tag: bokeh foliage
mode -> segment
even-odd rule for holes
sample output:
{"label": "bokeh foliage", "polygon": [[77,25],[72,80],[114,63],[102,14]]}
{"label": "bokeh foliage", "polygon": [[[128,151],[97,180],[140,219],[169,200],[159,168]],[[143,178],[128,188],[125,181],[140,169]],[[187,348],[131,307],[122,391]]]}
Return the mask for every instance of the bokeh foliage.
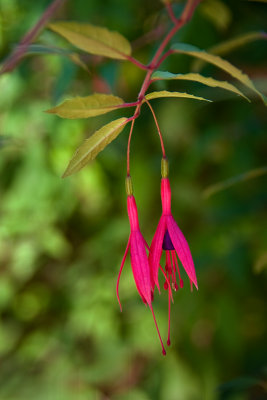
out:
{"label": "bokeh foliage", "polygon": [[[252,104],[221,91],[186,82],[160,82],[154,85],[158,89],[184,90],[215,101],[211,104],[197,104],[190,100],[176,99],[154,100],[154,107],[165,138],[173,195],[173,213],[189,241],[194,258],[199,282],[199,291],[190,293],[189,283],[176,295],[172,315],[172,345],[166,358],[162,357],[152,318],[138,296],[128,260],[121,281],[122,315],[119,310],[115,293],[116,278],[128,235],[124,185],[128,128],[89,166],[77,174],[64,180],[60,178],[75,148],[91,133],[114,118],[130,114],[129,110],[86,120],[64,120],[43,112],[65,98],[109,90],[129,102],[136,99],[144,73],[128,63],[85,56],[89,73],[76,65],[68,58],[55,54],[44,54],[41,46],[70,48],[64,40],[45,29],[36,42],[40,47],[31,48],[31,54],[11,73],[0,77],[0,313],[0,400],[105,400],[199,400],[258,400],[266,398],[266,235],[266,179],[264,175],[240,182],[209,197],[202,195],[209,186],[266,165],[266,109],[251,92]],[[144,106],[135,126],[131,155],[132,174],[142,231],[150,242],[160,214],[160,146],[150,111]],[[244,33],[263,29],[266,21],[267,4],[239,1],[205,1],[192,20],[178,35],[178,39],[205,48]],[[161,2],[112,0],[101,2],[67,1],[57,15],[60,19],[85,21],[119,31],[132,41],[159,25],[169,27]],[[43,12],[49,1],[15,0],[0,0],[0,44],[2,60]],[[266,42],[256,41],[226,55],[229,60],[252,77],[256,86],[266,94],[267,82],[263,72],[266,62]],[[163,336],[167,330],[167,299],[164,293],[155,299],[155,309]],[[189,72],[193,61],[185,56],[175,56],[163,65],[171,72]],[[148,61],[156,47],[155,43],[142,47],[137,40],[135,56],[143,62]],[[203,74],[224,78],[224,74],[209,66],[203,66]],[[182,7],[177,2],[174,6],[176,14]]]}

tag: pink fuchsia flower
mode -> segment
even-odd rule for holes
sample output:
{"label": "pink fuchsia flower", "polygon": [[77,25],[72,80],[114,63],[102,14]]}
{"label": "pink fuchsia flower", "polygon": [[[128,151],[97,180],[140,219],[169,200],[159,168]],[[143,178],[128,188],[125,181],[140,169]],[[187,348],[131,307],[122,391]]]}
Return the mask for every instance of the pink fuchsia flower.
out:
{"label": "pink fuchsia flower", "polygon": [[131,178],[127,177],[126,181],[127,201],[127,208],[131,231],[125,253],[123,257],[118,276],[117,283],[116,292],[121,311],[122,309],[119,294],[119,284],[120,278],[129,249],[130,251],[130,257],[132,270],[137,289],[144,304],[149,306],[153,316],[154,321],[157,331],[162,348],[163,355],[167,354],[166,353],[159,330],[152,305],[153,296],[151,278],[150,268],[146,251],[146,248],[149,248],[140,231],[136,202],[132,193]]}
{"label": "pink fuchsia flower", "polygon": [[[167,278],[163,287],[166,289],[171,286],[176,291],[179,287],[183,288],[183,282],[181,278],[177,257],[177,255],[188,276],[190,281],[191,289],[193,284],[198,288],[196,275],[193,261],[189,246],[183,234],[172,216],[171,207],[171,194],[170,183],[168,177],[168,164],[166,159],[163,159],[162,166],[161,194],[162,206],[162,215],[160,219],[150,247],[149,260],[151,270],[152,290],[154,290],[155,284],[160,292],[160,288],[158,278],[158,271],[160,267],[160,261],[163,249],[166,251],[166,262],[165,267]],[[167,345],[170,345],[170,290],[169,293],[169,328]],[[177,272],[179,280],[179,286],[176,277]]]}

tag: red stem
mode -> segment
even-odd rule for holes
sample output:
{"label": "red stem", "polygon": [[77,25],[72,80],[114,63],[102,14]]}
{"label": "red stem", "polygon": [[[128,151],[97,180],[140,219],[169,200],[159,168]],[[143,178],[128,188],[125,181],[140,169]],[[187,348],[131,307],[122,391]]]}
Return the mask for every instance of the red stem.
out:
{"label": "red stem", "polygon": [[177,18],[176,18],[174,13],[173,10],[171,3],[167,2],[166,4],[166,8],[168,12],[170,18],[175,25],[177,22]]}
{"label": "red stem", "polygon": [[15,50],[7,59],[4,63],[1,69],[0,74],[2,74],[13,70],[20,61],[23,56],[27,50],[28,46],[30,45],[37,35],[42,28],[52,16],[58,7],[62,5],[65,0],[54,0],[41,16],[41,17],[32,29],[24,36]]}
{"label": "red stem", "polygon": [[132,107],[136,106],[140,104],[140,101],[135,101],[137,102],[125,103],[114,106],[117,108],[123,108]]}
{"label": "red stem", "polygon": [[170,49],[170,51],[169,49],[166,53],[165,52],[159,60],[156,66],[155,65],[155,69],[157,69],[167,57],[174,53],[174,51]]}
{"label": "red stem", "polygon": [[151,76],[154,71],[158,68],[161,63],[170,53],[166,52],[164,56],[161,56],[165,48],[176,32],[185,24],[189,21],[193,14],[196,7],[201,0],[188,0],[185,6],[182,14],[180,18],[176,20],[175,25],[165,37],[156,52],[150,63],[146,68],[147,69],[147,73],[145,77],[141,88],[138,96],[138,100],[135,112],[133,116],[133,120],[129,136],[127,150],[127,175],[130,175],[130,145],[133,129],[135,119],[139,116],[141,106],[147,90],[151,83]]}
{"label": "red stem", "polygon": [[127,147],[127,176],[130,176],[130,145],[133,129],[135,121],[135,119],[139,116],[141,104],[139,104],[136,109],[135,114],[130,118],[129,118],[128,122],[132,121],[129,135]]}
{"label": "red stem", "polygon": [[149,68],[149,67],[143,64],[134,58],[135,57],[130,56],[125,57],[127,58],[127,60],[131,62],[141,69],[146,70],[150,69]]}
{"label": "red stem", "polygon": [[154,111],[150,103],[150,102],[145,99],[145,101],[149,107],[153,116],[158,132],[161,144],[163,158],[166,158],[166,155],[164,145],[162,134],[160,128]]}

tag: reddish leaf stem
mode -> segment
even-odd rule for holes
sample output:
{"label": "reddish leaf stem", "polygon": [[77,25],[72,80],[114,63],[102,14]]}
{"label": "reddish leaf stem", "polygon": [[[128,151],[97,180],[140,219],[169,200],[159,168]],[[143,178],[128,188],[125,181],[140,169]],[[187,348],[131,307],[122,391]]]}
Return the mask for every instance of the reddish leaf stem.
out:
{"label": "reddish leaf stem", "polygon": [[153,116],[158,132],[161,144],[163,158],[166,158],[166,155],[164,145],[162,134],[160,128],[154,111],[150,103],[150,102],[145,99],[145,101],[149,107]]}
{"label": "reddish leaf stem", "polygon": [[127,58],[126,56],[127,60],[134,64],[141,69],[146,70],[146,72],[149,68],[150,67],[143,64],[133,57],[131,56],[127,56]]}
{"label": "reddish leaf stem", "polygon": [[136,106],[140,104],[140,101],[135,101],[137,102],[125,103],[114,106],[117,108],[123,108],[132,107]]}
{"label": "reddish leaf stem", "polygon": [[156,66],[155,65],[155,70],[162,64],[164,60],[172,54],[174,53],[174,51],[170,49],[170,51],[169,49],[166,53],[165,52],[159,60]]}

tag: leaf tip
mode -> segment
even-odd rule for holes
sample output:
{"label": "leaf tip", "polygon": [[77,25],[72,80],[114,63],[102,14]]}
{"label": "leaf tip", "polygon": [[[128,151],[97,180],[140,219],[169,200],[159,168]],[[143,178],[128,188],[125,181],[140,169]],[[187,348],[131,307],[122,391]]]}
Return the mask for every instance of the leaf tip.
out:
{"label": "leaf tip", "polygon": [[67,167],[61,177],[63,179],[64,179],[71,175],[71,172],[69,171],[69,167]]}
{"label": "leaf tip", "polygon": [[51,109],[44,110],[43,112],[49,114],[55,114],[56,113],[55,108],[51,108]]}

